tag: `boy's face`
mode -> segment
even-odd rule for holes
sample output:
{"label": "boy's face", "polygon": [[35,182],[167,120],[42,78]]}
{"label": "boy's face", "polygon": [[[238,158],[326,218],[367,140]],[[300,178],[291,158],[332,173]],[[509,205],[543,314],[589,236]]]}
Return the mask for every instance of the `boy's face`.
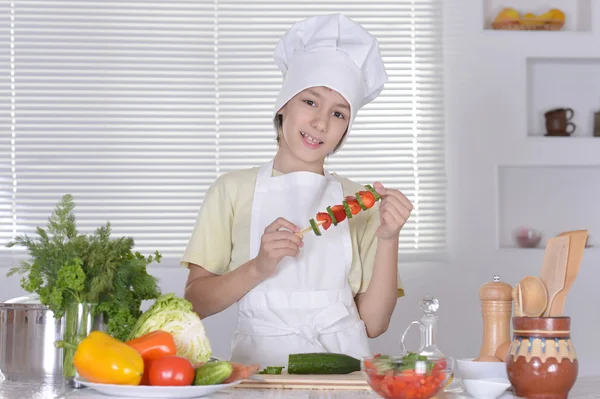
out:
{"label": "boy's face", "polygon": [[280,146],[285,147],[296,158],[305,163],[323,162],[327,155],[334,150],[342,138],[348,127],[350,118],[350,107],[347,101],[337,92],[325,87],[313,87],[304,90],[292,98],[279,112],[282,116],[283,135],[280,140]]}

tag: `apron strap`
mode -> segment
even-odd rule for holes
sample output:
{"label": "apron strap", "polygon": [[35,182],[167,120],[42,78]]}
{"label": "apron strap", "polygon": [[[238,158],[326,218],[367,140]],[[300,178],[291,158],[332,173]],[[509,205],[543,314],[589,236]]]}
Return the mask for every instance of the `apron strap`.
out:
{"label": "apron strap", "polygon": [[257,178],[268,178],[272,177],[272,174],[274,161],[272,158],[272,160],[262,165],[259,169],[258,173]]}
{"label": "apron strap", "polygon": [[[257,177],[260,178],[268,178],[272,177],[273,171],[274,159],[272,159],[268,162],[263,164],[259,169]],[[325,169],[324,170],[324,176],[328,181],[337,182],[337,181],[333,175]]]}

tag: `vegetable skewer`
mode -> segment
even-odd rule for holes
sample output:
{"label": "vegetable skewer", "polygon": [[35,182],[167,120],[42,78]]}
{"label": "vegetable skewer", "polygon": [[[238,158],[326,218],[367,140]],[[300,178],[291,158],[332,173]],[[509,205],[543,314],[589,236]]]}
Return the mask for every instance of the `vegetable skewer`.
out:
{"label": "vegetable skewer", "polygon": [[332,224],[335,226],[346,218],[350,219],[362,210],[365,211],[372,207],[377,201],[381,200],[380,195],[369,185],[365,185],[366,191],[361,191],[357,192],[355,197],[348,196],[343,200],[341,205],[336,205],[326,208],[327,213],[321,212],[317,213],[316,218],[310,219],[310,225],[299,232],[295,234],[300,236],[312,230],[317,236],[321,235],[320,227],[322,226],[326,231]]}
{"label": "vegetable skewer", "polygon": [[[312,225],[305,228],[297,233],[296,234],[296,235],[301,236],[307,232],[308,232],[314,229],[313,228]],[[324,221],[318,221],[320,222],[316,222],[317,226],[320,226],[326,222]]]}

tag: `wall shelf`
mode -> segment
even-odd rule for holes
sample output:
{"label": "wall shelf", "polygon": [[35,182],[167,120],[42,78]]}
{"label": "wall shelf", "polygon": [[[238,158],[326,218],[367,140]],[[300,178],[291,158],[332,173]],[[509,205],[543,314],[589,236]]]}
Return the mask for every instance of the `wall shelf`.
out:
{"label": "wall shelf", "polygon": [[[542,240],[538,246],[533,248],[525,248],[514,246],[499,246],[498,249],[502,251],[510,252],[529,251],[545,251],[546,244],[546,240]],[[586,247],[585,250],[586,252],[590,252],[594,251],[595,252],[600,250],[600,247],[594,246],[590,246],[592,247]]]}
{"label": "wall shelf", "polygon": [[[584,229],[589,231],[588,243],[592,246],[585,250],[595,250],[600,244],[600,218],[596,217],[600,203],[600,166],[566,166],[544,165],[525,165],[513,166],[501,165],[497,171],[497,236],[499,249],[518,251],[528,251],[544,248],[547,239],[566,231]],[[522,226],[529,227],[541,232],[543,236],[537,248],[517,248],[513,236],[515,230]]]}
{"label": "wall shelf", "polygon": [[543,137],[546,133],[544,113],[550,109],[559,108],[570,108],[574,110],[574,115],[570,122],[575,123],[575,132],[566,139],[583,138],[599,138],[594,136],[594,113],[600,112],[600,58],[528,58],[526,75],[527,85],[527,129],[529,137],[542,137],[546,139],[565,139],[565,137]]}
{"label": "wall shelf", "polygon": [[514,133],[514,139],[496,145],[496,152],[495,165],[542,166],[575,167],[587,166],[600,167],[600,137],[559,137],[525,136],[525,132]]}
{"label": "wall shelf", "polygon": [[583,31],[592,31],[592,0],[528,0],[526,3],[521,0],[484,0],[483,13],[483,28],[487,30],[493,30],[491,25],[494,20],[500,11],[505,8],[513,8],[520,12],[521,16],[527,13],[532,13],[536,15],[540,15],[554,8],[560,9],[565,15],[565,23],[561,30],[555,31],[498,30],[501,32],[524,35],[533,32],[537,33],[542,32],[548,34],[559,34],[564,32]]}

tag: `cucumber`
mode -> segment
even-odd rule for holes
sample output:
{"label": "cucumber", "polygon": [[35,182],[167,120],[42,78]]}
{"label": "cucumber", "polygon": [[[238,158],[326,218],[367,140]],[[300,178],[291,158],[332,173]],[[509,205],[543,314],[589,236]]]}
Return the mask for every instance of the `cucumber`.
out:
{"label": "cucumber", "polygon": [[266,366],[263,370],[257,373],[258,374],[262,374],[279,375],[281,374],[284,367],[282,366]]}
{"label": "cucumber", "polygon": [[363,211],[366,211],[368,209],[364,204],[362,201],[360,194],[357,191],[356,195],[356,199],[359,205]]}
{"label": "cucumber", "polygon": [[321,231],[320,233],[319,227],[316,223],[314,219],[310,219],[310,223],[313,230],[316,236],[321,236]]}
{"label": "cucumber", "polygon": [[231,363],[224,361],[211,361],[198,368],[196,371],[194,380],[193,385],[214,385],[222,383],[225,380],[232,374],[233,370]]}
{"label": "cucumber", "polygon": [[342,203],[346,214],[348,219],[351,219],[353,216],[351,212],[351,210],[346,200],[343,200]]}
{"label": "cucumber", "polygon": [[367,184],[366,186],[365,184],[365,188],[370,191],[373,195],[376,201],[379,201],[381,198],[377,191],[373,189],[373,187]]}
{"label": "cucumber", "polygon": [[288,358],[288,374],[347,374],[361,370],[361,364],[360,360],[344,354],[328,353],[303,353],[299,354],[290,354]]}
{"label": "cucumber", "polygon": [[332,208],[328,206],[326,209],[328,213],[332,220],[333,225],[336,226],[337,226],[337,222],[338,223],[336,218],[335,215],[331,209]]}

